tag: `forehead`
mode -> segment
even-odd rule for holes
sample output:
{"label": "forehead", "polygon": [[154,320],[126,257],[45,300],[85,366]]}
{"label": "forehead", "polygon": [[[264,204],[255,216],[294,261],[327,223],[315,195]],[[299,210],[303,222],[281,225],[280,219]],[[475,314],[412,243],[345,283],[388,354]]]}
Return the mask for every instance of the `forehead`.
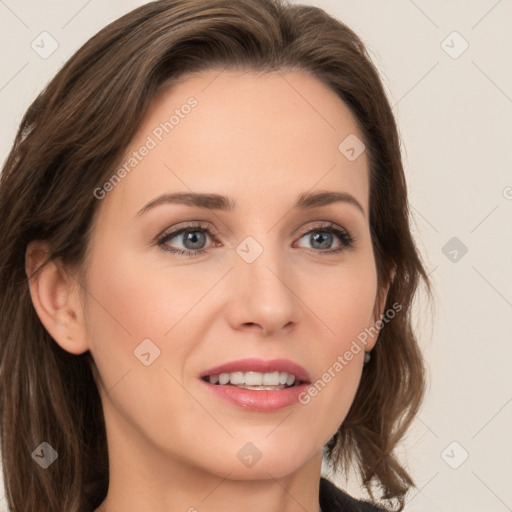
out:
{"label": "forehead", "polygon": [[363,137],[351,112],[332,89],[307,73],[299,71],[281,71],[266,73],[247,71],[212,70],[180,78],[176,84],[156,96],[120,163],[127,170],[103,203],[122,205],[135,214],[142,204],[160,194],[173,191],[217,193],[237,198],[237,203],[257,205],[257,201],[290,202],[299,194],[312,189],[337,190],[354,194],[367,211],[368,191],[367,159],[364,152],[356,159],[349,159],[343,151],[346,140],[362,144]]}

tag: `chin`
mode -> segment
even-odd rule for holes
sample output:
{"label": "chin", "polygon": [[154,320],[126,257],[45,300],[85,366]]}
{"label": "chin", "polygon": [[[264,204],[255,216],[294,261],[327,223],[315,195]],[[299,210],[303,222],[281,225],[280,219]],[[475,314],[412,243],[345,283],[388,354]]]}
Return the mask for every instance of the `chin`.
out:
{"label": "chin", "polygon": [[253,467],[246,467],[240,463],[231,465],[227,464],[222,468],[217,467],[210,472],[222,478],[226,478],[227,474],[230,480],[249,481],[274,479],[280,479],[292,474],[300,469],[303,464],[299,459],[292,460],[286,459],[278,454],[266,463],[261,458]]}
{"label": "chin", "polygon": [[293,444],[285,444],[270,441],[262,437],[259,442],[255,436],[247,436],[248,440],[241,443],[236,441],[229,446],[224,446],[222,452],[220,447],[216,458],[218,463],[209,465],[209,471],[223,478],[229,474],[229,479],[236,480],[263,480],[271,478],[283,478],[297,471],[313,457],[321,452],[321,445],[316,450],[314,446],[308,447],[306,443],[300,439],[296,439]]}

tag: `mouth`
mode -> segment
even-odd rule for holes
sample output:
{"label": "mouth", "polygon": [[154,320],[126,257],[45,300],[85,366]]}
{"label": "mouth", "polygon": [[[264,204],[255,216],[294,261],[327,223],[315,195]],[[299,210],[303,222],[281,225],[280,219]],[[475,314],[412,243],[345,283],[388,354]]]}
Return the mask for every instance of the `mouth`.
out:
{"label": "mouth", "polygon": [[266,360],[255,358],[248,358],[227,363],[210,369],[199,375],[200,380],[204,382],[207,389],[222,400],[245,411],[272,412],[296,405],[300,396],[311,382],[308,372],[301,366],[287,359]]}
{"label": "mouth", "polygon": [[247,358],[226,363],[209,369],[201,373],[199,376],[204,381],[214,385],[227,386],[235,386],[247,389],[262,387],[278,388],[283,389],[300,385],[310,383],[310,377],[305,368],[290,360],[286,359],[278,359],[268,360],[257,358]]}
{"label": "mouth", "polygon": [[299,386],[304,383],[293,374],[282,371],[267,372],[265,373],[253,371],[236,371],[228,373],[227,372],[203,376],[201,380],[217,386],[233,386],[242,389],[275,391]]}

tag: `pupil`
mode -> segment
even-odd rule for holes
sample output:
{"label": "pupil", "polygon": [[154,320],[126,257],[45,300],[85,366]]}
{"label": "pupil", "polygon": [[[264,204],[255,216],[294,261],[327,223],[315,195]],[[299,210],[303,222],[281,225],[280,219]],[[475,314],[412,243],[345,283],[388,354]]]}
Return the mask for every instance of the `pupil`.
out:
{"label": "pupil", "polygon": [[329,248],[330,244],[331,243],[325,243],[326,238],[328,240],[330,239],[327,237],[331,237],[333,236],[329,233],[321,233],[321,232],[314,235],[312,237],[315,242],[320,241],[321,248]]}
{"label": "pupil", "polygon": [[[197,231],[193,232],[188,232],[186,237],[185,244],[186,246],[188,241],[189,242],[193,243],[191,244],[197,244],[198,240],[203,242],[204,244],[204,240],[201,240],[201,237],[204,238],[204,233]],[[197,249],[202,247],[196,247],[195,245],[192,247],[188,247],[186,248],[193,249]],[[199,234],[200,236],[196,235]]]}

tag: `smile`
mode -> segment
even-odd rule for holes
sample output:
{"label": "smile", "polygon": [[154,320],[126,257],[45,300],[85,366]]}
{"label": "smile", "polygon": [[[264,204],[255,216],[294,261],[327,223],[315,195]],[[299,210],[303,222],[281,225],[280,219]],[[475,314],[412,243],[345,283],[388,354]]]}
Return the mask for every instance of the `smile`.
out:
{"label": "smile", "polygon": [[214,394],[225,403],[246,411],[273,412],[288,407],[297,406],[299,396],[307,387],[311,381],[308,372],[301,366],[288,359],[279,359],[267,360],[256,358],[249,358],[229,362],[209,369],[199,375],[200,379],[207,391]]}
{"label": "smile", "polygon": [[277,371],[266,373],[251,371],[244,372],[238,371],[228,373],[222,373],[218,375],[210,375],[202,378],[211,384],[220,385],[231,385],[242,389],[265,390],[278,390],[299,385],[300,382],[295,375]]}

